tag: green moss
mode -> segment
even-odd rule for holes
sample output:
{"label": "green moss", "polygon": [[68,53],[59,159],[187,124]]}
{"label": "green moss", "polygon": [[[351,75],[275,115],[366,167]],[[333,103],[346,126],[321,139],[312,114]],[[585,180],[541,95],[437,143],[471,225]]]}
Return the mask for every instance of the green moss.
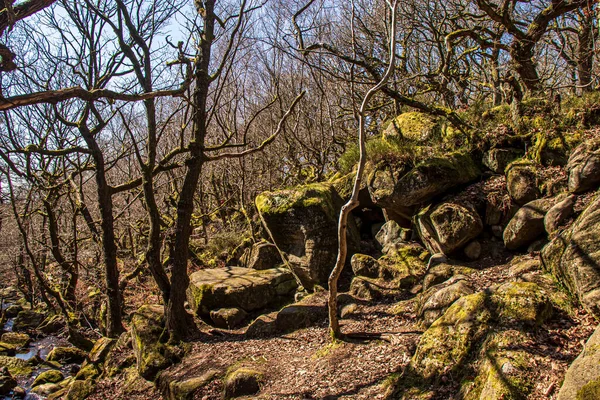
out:
{"label": "green moss", "polygon": [[14,377],[23,377],[30,376],[33,371],[32,366],[27,362],[21,359],[13,357],[4,356],[0,356],[0,368],[7,367],[10,373]]}
{"label": "green moss", "polygon": [[75,378],[75,380],[94,380],[100,376],[102,371],[101,371],[99,367],[93,364],[84,364],[80,370],[77,374]]}
{"label": "green moss", "polygon": [[266,215],[268,214],[275,215],[284,213],[293,208],[321,207],[329,215],[335,214],[335,210],[332,197],[333,186],[328,183],[314,183],[289,189],[272,192],[266,192],[259,195],[255,201],[257,209],[261,214]]}
{"label": "green moss", "polygon": [[56,383],[61,382],[64,378],[63,373],[58,370],[49,370],[41,373],[36,377],[31,386],[33,387],[49,383]]}
{"label": "green moss", "polygon": [[430,379],[454,370],[465,363],[469,356],[472,347],[486,331],[491,315],[486,306],[488,296],[485,291],[465,296],[456,301],[443,315],[433,323],[421,337],[417,350],[410,365],[426,379]]}
{"label": "green moss", "polygon": [[392,133],[397,133],[400,137],[411,140],[419,140],[430,139],[441,136],[442,127],[437,118],[421,112],[405,112],[400,115],[389,122],[386,132],[388,135]]}
{"label": "green moss", "polygon": [[424,261],[429,255],[429,253],[421,247],[417,245],[405,245],[407,246],[398,247],[388,254],[380,259],[382,265],[381,269],[382,277],[385,279],[402,279],[409,275],[419,279],[425,273],[426,265]]}
{"label": "green moss", "polygon": [[333,339],[333,340],[317,350],[315,354],[311,357],[314,359],[323,358],[328,356],[329,355],[334,351],[339,348],[343,346],[344,344],[343,342],[334,338]]}
{"label": "green moss", "polygon": [[509,324],[514,321],[532,325],[539,325],[552,315],[552,305],[546,293],[540,286],[535,283],[529,282],[513,282],[502,285],[492,297],[492,302],[495,304],[497,317],[501,322]]}
{"label": "green moss", "polygon": [[580,389],[577,393],[576,400],[595,400],[600,399],[600,380],[594,380],[589,382]]}

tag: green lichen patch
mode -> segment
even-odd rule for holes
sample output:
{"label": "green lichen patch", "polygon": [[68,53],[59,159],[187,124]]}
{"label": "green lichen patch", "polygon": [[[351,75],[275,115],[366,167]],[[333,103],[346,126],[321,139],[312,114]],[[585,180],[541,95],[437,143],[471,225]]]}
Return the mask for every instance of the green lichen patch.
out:
{"label": "green lichen patch", "polygon": [[600,380],[593,380],[588,383],[581,388],[577,393],[576,400],[595,400],[600,399]]}
{"label": "green lichen patch", "polygon": [[291,209],[296,208],[320,207],[329,215],[334,215],[335,209],[332,200],[332,193],[335,189],[330,183],[315,183],[274,192],[265,192],[257,196],[255,203],[258,211],[264,215],[276,215],[285,213]]}
{"label": "green lichen patch", "polygon": [[456,301],[446,312],[429,327],[421,337],[416,352],[411,361],[411,367],[425,379],[430,379],[441,376],[455,370],[466,362],[473,347],[487,331],[491,315],[487,307],[488,295],[484,291],[470,295],[465,296]]}
{"label": "green lichen patch", "polygon": [[497,318],[500,323],[508,325],[515,322],[536,326],[541,324],[552,315],[553,309],[552,304],[545,290],[535,283],[531,282],[510,282],[503,285],[496,291],[492,297],[492,303],[494,304]]}

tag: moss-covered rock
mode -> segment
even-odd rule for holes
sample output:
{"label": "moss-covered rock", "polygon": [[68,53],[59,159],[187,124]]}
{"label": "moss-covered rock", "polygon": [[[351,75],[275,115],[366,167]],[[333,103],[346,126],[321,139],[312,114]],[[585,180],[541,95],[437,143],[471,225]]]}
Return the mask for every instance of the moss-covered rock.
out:
{"label": "moss-covered rock", "polygon": [[538,187],[536,169],[536,165],[526,160],[519,160],[510,164],[506,169],[506,179],[508,192],[513,200],[520,205],[524,205],[540,197],[541,193]]}
{"label": "moss-covered rock", "polygon": [[527,398],[533,387],[533,383],[528,375],[529,370],[536,367],[531,363],[533,355],[522,350],[516,350],[514,344],[526,340],[525,334],[516,330],[507,330],[489,335],[480,353],[476,377],[473,383],[464,382],[461,391],[465,400],[518,400]]}
{"label": "moss-covered rock", "polygon": [[519,210],[510,221],[504,231],[503,238],[506,248],[512,250],[516,250],[524,247],[530,244],[545,233],[544,218],[549,209],[558,201],[562,200],[562,198],[549,198],[547,199],[540,199],[532,201],[523,206]]}
{"label": "moss-covered rock", "polygon": [[565,223],[568,218],[573,214],[576,197],[575,195],[569,195],[563,200],[557,203],[549,209],[544,218],[544,226],[546,231],[549,235],[553,233],[558,230],[561,225]]}
{"label": "moss-covered rock", "polygon": [[76,380],[69,387],[64,400],[83,400],[89,396],[93,393],[95,389],[95,385],[92,381],[88,380]]}
{"label": "moss-covered rock", "polygon": [[600,183],[600,140],[595,140],[580,144],[571,154],[567,164],[568,176],[568,190],[572,193],[581,193],[597,187]]}
{"label": "moss-covered rock", "polygon": [[297,285],[293,275],[285,268],[275,268],[263,270],[259,270],[237,267],[227,267],[223,268],[201,270],[190,275],[190,284],[188,290],[188,300],[193,310],[199,315],[205,316],[209,315],[210,311],[222,308],[240,308],[247,312],[260,309],[279,300],[280,297],[288,295],[296,289]]}
{"label": "moss-covered rock", "polygon": [[7,332],[2,335],[0,341],[3,343],[14,345],[18,348],[27,346],[32,341],[29,335],[23,333],[11,332]]}
{"label": "moss-covered rock", "polygon": [[514,148],[493,148],[485,153],[482,161],[484,165],[494,172],[499,174],[503,174],[507,166],[512,162],[517,159],[521,158],[523,155],[523,150]]}
{"label": "moss-covered rock", "polygon": [[352,256],[351,263],[352,270],[354,275],[375,278],[379,276],[380,270],[380,266],[378,260],[368,255],[356,253]]}
{"label": "moss-covered rock", "polygon": [[389,138],[398,137],[404,139],[421,142],[436,138],[440,138],[442,134],[443,124],[440,119],[425,113],[415,111],[411,112],[405,112],[390,121],[386,129],[383,134],[385,138]]}
{"label": "moss-covered rock", "polygon": [[16,331],[25,331],[34,329],[38,327],[44,320],[44,314],[31,310],[22,310],[17,316],[14,321],[13,330]]}
{"label": "moss-covered rock", "polygon": [[466,204],[460,204],[452,202],[444,202],[431,208],[427,208],[420,212],[416,218],[419,235],[429,251],[432,253],[438,253],[451,254],[463,247],[470,241],[479,235],[483,229],[483,223],[480,217],[474,208]]}
{"label": "moss-covered rock", "polygon": [[478,271],[472,268],[449,264],[445,263],[440,264],[436,265],[428,270],[427,273],[423,279],[423,290],[425,291],[432,287],[432,286],[437,285],[446,281],[453,277],[459,277],[460,275],[467,276],[473,273]]}
{"label": "moss-covered rock", "polygon": [[[282,253],[286,263],[304,287],[311,291],[316,284],[327,286],[328,275],[335,264],[337,253],[331,249],[338,248],[337,237],[337,220],[343,201],[331,183],[319,183],[279,191],[263,193],[257,197],[255,203],[264,225],[267,229],[274,242]],[[359,235],[354,220],[350,217],[348,227],[348,259],[358,249]]]}
{"label": "moss-covered rock", "polygon": [[565,378],[557,398],[559,400],[588,400],[597,399],[600,392],[600,329],[596,329],[593,335],[589,338],[584,347],[582,352],[573,362],[567,371]]}
{"label": "moss-covered rock", "polygon": [[17,382],[6,367],[2,367],[0,370],[0,395],[5,396],[9,395],[12,390],[17,386]]}
{"label": "moss-covered rock", "polygon": [[87,358],[87,353],[84,351],[75,347],[56,347],[51,350],[47,357],[47,361],[54,361],[58,362],[62,364],[77,363],[78,364],[83,362]]}
{"label": "moss-covered rock", "polygon": [[18,358],[5,356],[0,356],[0,368],[6,367],[9,371],[12,376],[17,377],[25,377],[31,375],[32,371],[31,365],[26,361]]}
{"label": "moss-covered rock", "polygon": [[108,355],[112,348],[116,345],[117,341],[118,340],[106,337],[102,337],[95,342],[93,347],[89,354],[88,358],[91,363],[96,364],[103,363],[106,359]]}
{"label": "moss-covered rock", "polygon": [[412,233],[411,229],[402,228],[395,220],[389,220],[378,231],[374,237],[382,249],[382,253],[386,254],[393,250],[397,246],[407,242],[411,239]]}
{"label": "moss-covered rock", "polygon": [[227,374],[224,380],[224,398],[227,399],[245,396],[254,395],[260,391],[260,384],[264,379],[264,375],[262,372],[248,368],[242,367]]}
{"label": "moss-covered rock", "polygon": [[274,244],[266,242],[258,242],[251,247],[246,249],[243,255],[240,259],[240,266],[253,269],[260,270],[275,268],[283,263],[281,256],[277,248]]}
{"label": "moss-covered rock", "polygon": [[508,282],[499,287],[491,297],[493,303],[495,308],[495,316],[500,323],[511,327],[515,322],[535,326],[541,325],[547,319],[552,315],[553,307],[549,297],[545,291],[538,284],[531,282]]}
{"label": "moss-covered rock", "polygon": [[170,400],[189,400],[193,399],[196,392],[216,378],[220,371],[214,369],[210,369],[198,376],[179,378],[174,378],[170,379],[166,376],[160,378],[160,387],[166,398]]}
{"label": "moss-covered rock", "polygon": [[430,255],[428,251],[416,243],[404,243],[396,244],[387,254],[379,260],[380,266],[380,277],[385,280],[394,280],[399,282],[400,287],[407,288],[419,282],[426,272],[427,265],[425,261]]}
{"label": "moss-covered rock", "polygon": [[570,291],[581,303],[586,309],[597,317],[600,317],[600,237],[597,232],[600,225],[600,196],[590,203],[586,209],[577,219],[571,228],[563,231],[547,245],[543,249],[541,254],[544,268],[553,274],[560,283]]}
{"label": "moss-covered rock", "polygon": [[39,396],[46,397],[47,397],[54,393],[58,392],[62,389],[61,386],[55,383],[45,383],[33,387],[31,391]]}
{"label": "moss-covered rock", "polygon": [[213,322],[217,327],[227,329],[233,329],[239,326],[243,322],[247,315],[245,311],[239,308],[223,308],[219,309],[210,311],[210,317]]}
{"label": "moss-covered rock", "polygon": [[460,298],[438,319],[429,327],[421,337],[415,353],[410,363],[411,368],[425,379],[430,379],[444,375],[457,369],[466,362],[474,345],[487,331],[489,322],[491,318],[491,314],[486,305],[488,301],[488,296],[484,291]]}
{"label": "moss-covered rock", "polygon": [[396,212],[401,215],[406,213],[406,207],[422,204],[454,187],[474,181],[481,173],[469,153],[456,152],[443,157],[432,158],[417,165],[411,170],[396,179],[392,171],[375,170],[369,179],[369,190],[374,201],[382,207]]}
{"label": "moss-covered rock", "polygon": [[176,359],[175,353],[168,345],[159,342],[165,326],[163,306],[153,305],[144,305],[134,313],[131,322],[131,334],[134,353],[137,361],[137,368],[140,375],[147,380],[153,381],[158,373],[172,364]]}
{"label": "moss-covered rock", "polygon": [[455,279],[451,279],[442,284],[434,286],[430,288],[420,296],[419,303],[418,315],[422,320],[423,326],[428,327],[436,320],[445,313],[448,308],[457,300],[462,297],[473,294],[473,289],[465,278],[460,276]]}
{"label": "moss-covered rock", "polygon": [[0,342],[0,355],[7,356],[14,356],[16,352],[17,346],[13,344],[11,344]]}
{"label": "moss-covered rock", "polygon": [[19,312],[23,311],[23,307],[21,305],[17,304],[13,304],[6,308],[5,312],[5,316],[8,318],[13,318],[17,316]]}
{"label": "moss-covered rock", "polygon": [[51,315],[43,321],[37,329],[41,332],[47,335],[51,335],[57,333],[66,327],[66,324],[63,317],[59,315]]}
{"label": "moss-covered rock", "polygon": [[64,376],[61,371],[57,370],[48,370],[39,374],[34,380],[31,386],[33,387],[44,384],[51,383],[55,384],[63,380]]}

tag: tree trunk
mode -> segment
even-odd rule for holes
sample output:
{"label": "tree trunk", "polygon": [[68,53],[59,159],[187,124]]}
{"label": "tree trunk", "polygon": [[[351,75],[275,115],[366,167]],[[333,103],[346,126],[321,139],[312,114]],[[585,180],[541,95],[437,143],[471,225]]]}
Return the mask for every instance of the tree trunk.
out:
{"label": "tree trunk", "polygon": [[534,54],[534,43],[530,42],[516,41],[516,39],[511,48],[511,56],[515,66],[515,70],[523,82],[526,88],[529,93],[538,93],[541,89],[541,84],[537,69],[536,64],[533,58]]}
{"label": "tree trunk", "polygon": [[119,274],[117,262],[117,249],[115,240],[112,193],[106,178],[105,163],[102,152],[95,140],[91,131],[87,127],[82,125],[79,129],[91,152],[95,165],[95,175],[97,187],[97,195],[99,208],[101,217],[102,241],[104,254],[105,274],[107,301],[106,332],[106,336],[115,338],[124,331],[122,321],[121,294],[119,288]]}
{"label": "tree trunk", "polygon": [[594,35],[593,31],[594,17],[593,12],[583,13],[580,29],[578,36],[577,61],[578,83],[583,92],[590,92],[594,89],[591,84],[592,80],[593,59],[594,53],[593,47],[594,43],[593,37]]}
{"label": "tree trunk", "polygon": [[198,10],[204,21],[204,28],[199,47],[199,53],[196,58],[194,69],[194,74],[196,85],[193,96],[195,111],[193,118],[193,138],[190,144],[190,155],[187,161],[187,169],[177,206],[177,218],[175,232],[175,241],[171,258],[172,262],[171,289],[166,312],[166,326],[169,332],[171,342],[175,342],[187,336],[191,327],[192,318],[185,310],[186,291],[189,284],[187,266],[189,251],[189,242],[191,234],[191,219],[194,209],[194,200],[204,161],[203,153],[207,127],[207,113],[206,109],[210,83],[209,69],[211,56],[211,50],[214,38],[214,29],[215,17],[214,10],[215,0],[205,1],[203,10]]}

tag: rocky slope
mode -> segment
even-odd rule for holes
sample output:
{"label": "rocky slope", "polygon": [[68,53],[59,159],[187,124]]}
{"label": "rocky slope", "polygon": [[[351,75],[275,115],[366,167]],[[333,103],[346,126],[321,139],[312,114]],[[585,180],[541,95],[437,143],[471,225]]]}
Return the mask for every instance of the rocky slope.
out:
{"label": "rocky slope", "polygon": [[[131,316],[131,329],[118,340],[99,339],[90,353],[64,349],[62,356],[44,355],[38,363],[59,362],[48,370],[34,369],[11,356],[17,336],[2,336],[0,385],[13,394],[18,375],[33,376],[49,398],[127,398],[212,399],[242,397],[253,398],[450,399],[600,399],[600,371],[597,366],[595,319],[600,316],[600,244],[596,230],[600,219],[600,199],[595,196],[600,183],[600,134],[592,128],[566,146],[548,145],[515,136],[453,151],[442,151],[410,163],[385,154],[372,162],[349,228],[350,255],[339,298],[339,311],[346,340],[331,342],[327,334],[326,279],[335,261],[337,245],[336,217],[352,186],[352,174],[334,177],[330,181],[261,194],[255,201],[266,235],[225,267],[200,270],[192,274],[188,296],[189,310],[196,315],[201,332],[195,341],[175,347],[162,342],[164,326],[162,305],[146,304]],[[13,325],[14,330],[39,330],[44,318],[24,309]],[[61,366],[76,360],[80,370],[65,379]],[[424,138],[440,134],[423,132],[428,124],[410,137],[420,147]],[[398,140],[391,131],[376,140]]]}

